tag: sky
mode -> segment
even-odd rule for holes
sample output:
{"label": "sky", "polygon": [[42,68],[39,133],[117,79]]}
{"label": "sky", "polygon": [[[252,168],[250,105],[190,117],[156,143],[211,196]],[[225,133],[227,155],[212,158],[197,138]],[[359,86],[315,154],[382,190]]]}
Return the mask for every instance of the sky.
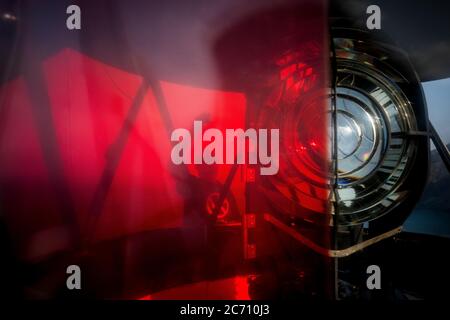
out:
{"label": "sky", "polygon": [[[446,144],[450,143],[450,78],[443,79],[432,81],[422,83],[424,90],[428,107],[429,117],[432,123],[438,132],[442,139]],[[432,149],[434,149],[433,145]]]}

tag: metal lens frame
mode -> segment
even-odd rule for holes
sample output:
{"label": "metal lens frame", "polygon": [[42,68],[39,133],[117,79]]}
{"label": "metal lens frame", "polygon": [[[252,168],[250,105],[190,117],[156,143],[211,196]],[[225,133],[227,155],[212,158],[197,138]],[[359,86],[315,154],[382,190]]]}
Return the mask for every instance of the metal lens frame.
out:
{"label": "metal lens frame", "polygon": [[337,225],[354,225],[375,219],[385,214],[406,195],[407,191],[400,188],[407,175],[415,157],[415,143],[408,138],[408,133],[417,130],[416,120],[410,101],[397,85],[394,79],[399,77],[395,70],[386,65],[376,57],[354,50],[352,40],[344,39],[334,39],[336,54],[335,104],[333,109],[336,114],[334,122],[336,136],[333,140],[336,173],[335,192],[338,212]]}

